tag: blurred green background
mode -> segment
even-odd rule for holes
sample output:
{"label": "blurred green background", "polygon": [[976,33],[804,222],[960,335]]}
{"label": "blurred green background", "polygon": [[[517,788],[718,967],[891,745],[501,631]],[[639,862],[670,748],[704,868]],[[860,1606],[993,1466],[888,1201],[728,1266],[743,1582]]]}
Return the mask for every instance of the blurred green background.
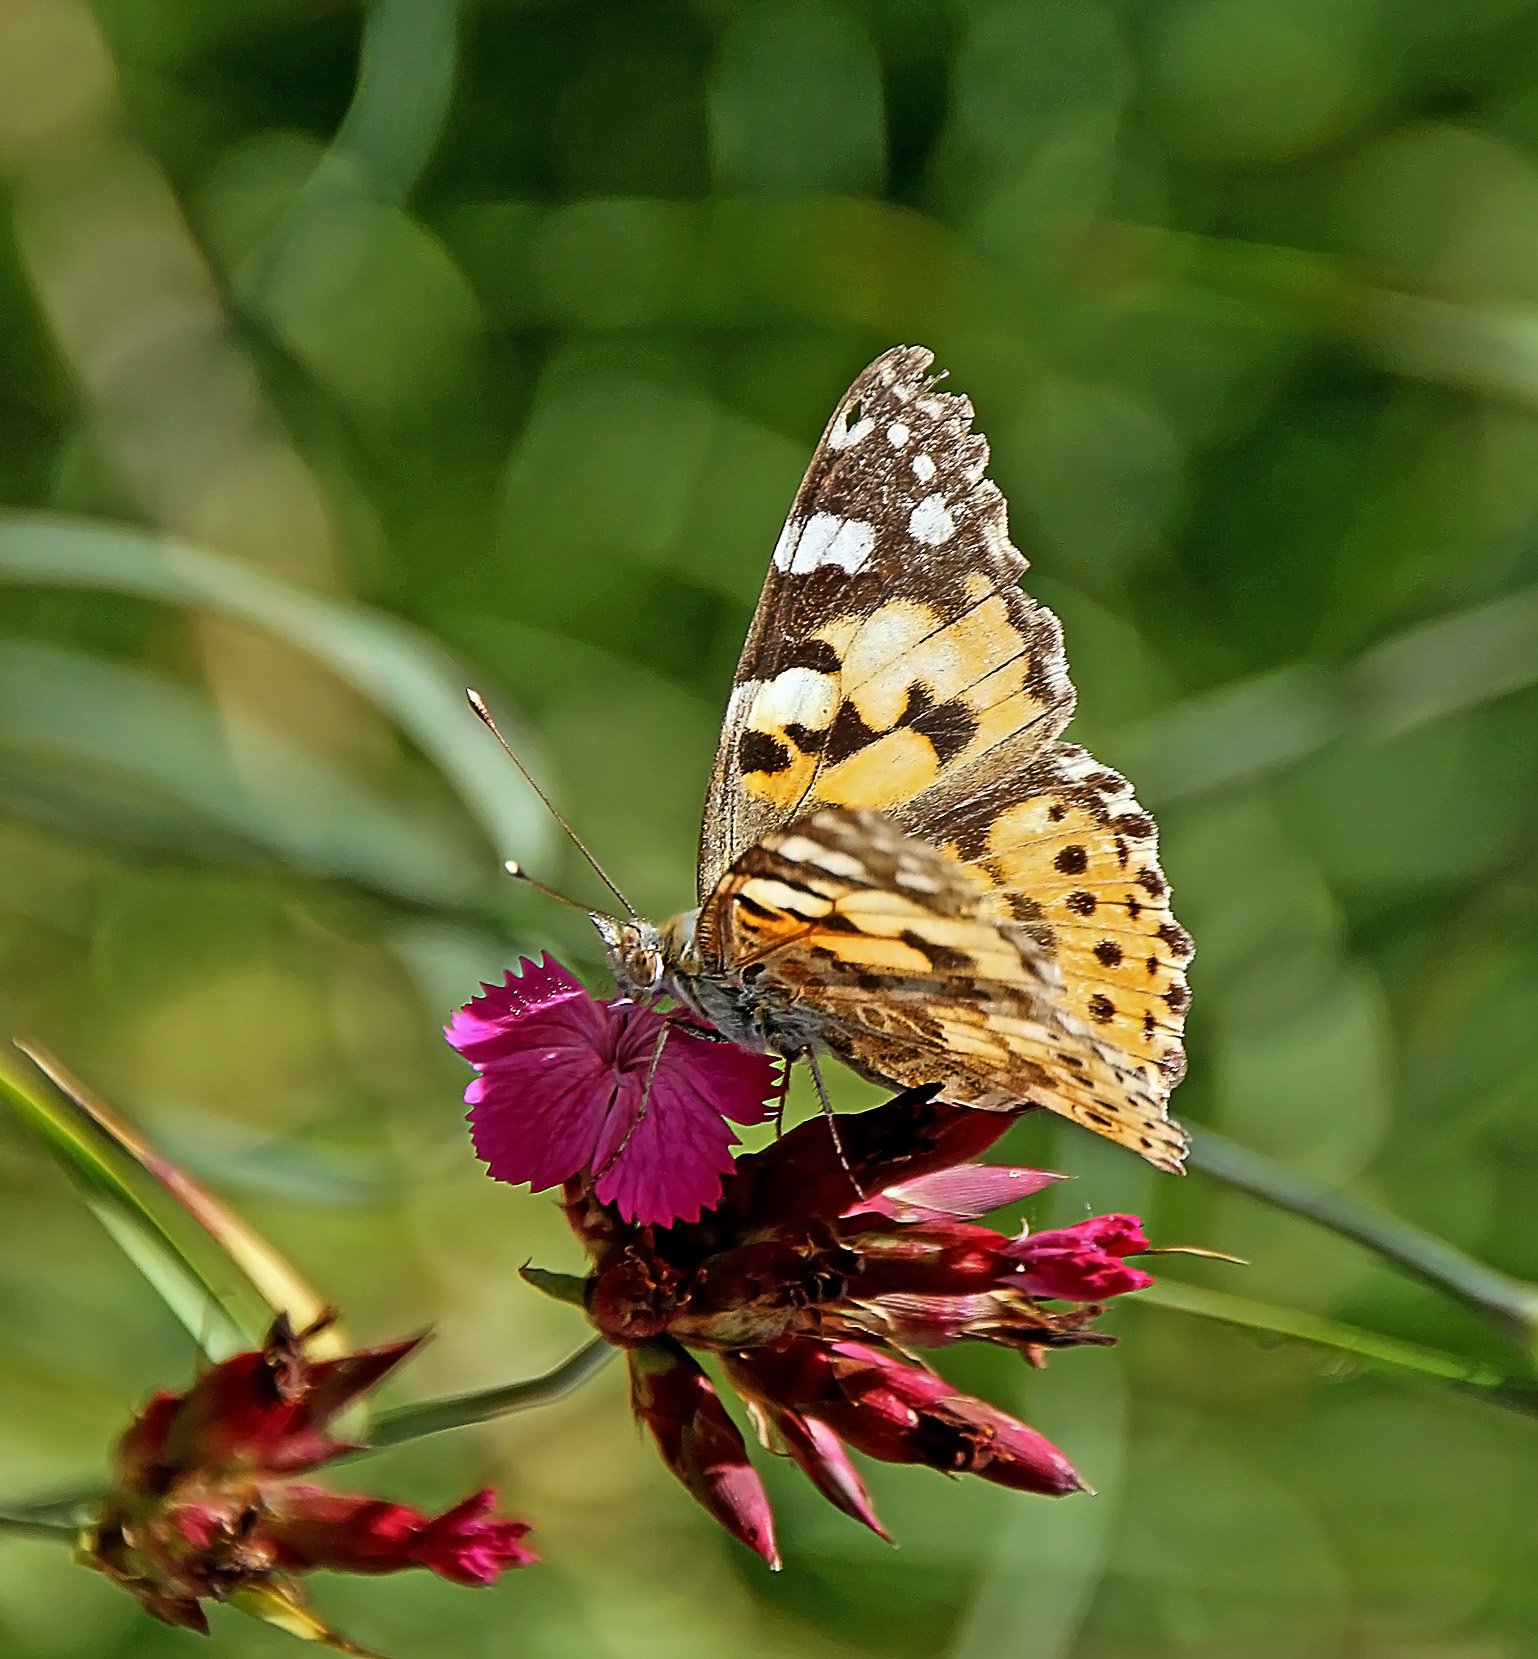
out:
{"label": "blurred green background", "polygon": [[[820,426],[852,374],[890,343],[925,342],[977,405],[1036,593],[1063,616],[1082,709],[1072,734],[1130,773],[1159,817],[1179,914],[1199,942],[1184,1118],[1416,1220],[1511,1273],[1538,1278],[1538,793],[1538,6],[1518,0],[1428,6],[1381,0],[792,0],[599,3],[5,0],[0,23],[0,1028],[43,1042],[265,1229],[371,1340],[436,1325],[398,1399],[532,1375],[581,1341],[580,1320],[519,1283],[520,1264],[576,1265],[552,1203],[489,1184],[468,1153],[444,1016],[521,948],[595,966],[585,923],[507,887],[501,857],[598,897],[456,695],[467,677],[487,691],[568,813],[643,910],[688,903],[699,802],[731,668],[783,514]],[[1162,1655],[1486,1659],[1538,1653],[1538,1430],[1523,1418],[1135,1303],[1112,1311],[1121,1348],[1062,1354],[1039,1376],[1002,1354],[953,1355],[952,1373],[1053,1433],[1099,1494],[1054,1504],[912,1470],[872,1472],[895,1554],[771,1467],[787,1569],[776,1579],[698,1513],[629,1424],[618,1367],[560,1406],[382,1457],[347,1474],[425,1504],[492,1480],[535,1522],[547,1565],[475,1594],[425,1578],[317,1583],[317,1602],[349,1632],[396,1655],[847,1656],[1056,1659]],[[191,1372],[191,1345],[36,1148],[0,1123],[0,1499],[66,1485],[92,1470],[134,1400]],[[1130,1206],[1161,1236],[1243,1253],[1248,1269],[1169,1261],[1170,1274],[1513,1365],[1500,1335],[1355,1247],[1197,1175],[1176,1184],[1075,1132],[1027,1124],[1008,1150],[1081,1175],[1038,1219]],[[200,1653],[48,1544],[0,1542],[0,1654],[65,1659]],[[226,1613],[216,1651],[278,1657],[290,1640]]]}

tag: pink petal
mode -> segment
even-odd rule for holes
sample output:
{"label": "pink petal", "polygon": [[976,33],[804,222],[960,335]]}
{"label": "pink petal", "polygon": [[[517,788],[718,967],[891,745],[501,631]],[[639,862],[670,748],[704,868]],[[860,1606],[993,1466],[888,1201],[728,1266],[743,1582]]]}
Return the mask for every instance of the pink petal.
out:
{"label": "pink petal", "polygon": [[639,1116],[642,1091],[653,1048],[652,1021],[660,1029],[662,1020],[637,1009],[631,1018],[646,1021],[645,1063],[631,1065],[625,1090],[614,1106],[594,1154],[593,1167],[601,1172],[593,1190],[601,1202],[614,1205],[626,1220],[645,1225],[694,1220],[720,1197],[723,1177],[733,1169],[732,1148],[738,1141],[723,1117],[745,1124],[762,1122],[775,1087],[775,1064],[766,1056],[691,1035],[687,1026],[671,1021],[643,1115]]}
{"label": "pink petal", "polygon": [[758,1123],[775,1088],[779,1065],[768,1057],[697,1036],[688,1021],[625,1001],[602,1005],[548,955],[537,964],[527,960],[455,1014],[445,1034],[479,1074],[466,1091],[473,1145],[494,1179],[543,1190],[583,1174],[592,1176],[599,1201],[616,1206],[627,1221],[650,1225],[695,1218],[718,1198],[737,1138],[723,1120]]}
{"label": "pink petal", "polygon": [[516,1184],[528,1181],[536,1192],[560,1183],[588,1166],[618,1085],[612,1070],[592,1044],[587,1008],[575,999],[530,1017],[517,1029],[517,1038],[537,1046],[510,1052],[487,1063],[485,1072],[466,1091],[474,1147],[494,1179]]}
{"label": "pink petal", "polygon": [[456,1011],[445,1030],[448,1041],[477,1068],[496,1056],[507,1040],[509,1022],[540,1011],[571,996],[591,1000],[583,985],[545,952],[539,964],[520,957],[520,975],[508,970],[501,985],[482,984],[483,994]]}
{"label": "pink petal", "polygon": [[757,1553],[774,1570],[781,1566],[768,1497],[747,1453],[743,1438],[723,1407],[714,1384],[690,1355],[672,1343],[656,1343],[628,1351],[632,1404],[636,1416],[650,1432],[666,1464],[702,1506],[728,1531]]}
{"label": "pink petal", "polygon": [[[869,1196],[959,1164],[985,1152],[1010,1127],[1009,1115],[937,1104],[931,1087],[910,1090],[873,1109],[839,1117],[837,1144],[823,1118],[808,1119],[764,1150],[740,1159],[725,1204],[740,1225],[751,1226],[793,1212],[831,1217],[866,1209]],[[852,1185],[845,1158],[858,1183]]]}
{"label": "pink petal", "polygon": [[874,1511],[868,1490],[838,1436],[830,1427],[814,1418],[788,1411],[776,1414],[774,1421],[782,1436],[788,1453],[823,1495],[840,1510],[863,1524],[886,1542],[894,1542]]}
{"label": "pink petal", "polygon": [[854,1209],[872,1210],[900,1222],[920,1222],[949,1218],[974,1218],[1035,1193],[1066,1176],[1021,1166],[966,1164],[895,1185]]}

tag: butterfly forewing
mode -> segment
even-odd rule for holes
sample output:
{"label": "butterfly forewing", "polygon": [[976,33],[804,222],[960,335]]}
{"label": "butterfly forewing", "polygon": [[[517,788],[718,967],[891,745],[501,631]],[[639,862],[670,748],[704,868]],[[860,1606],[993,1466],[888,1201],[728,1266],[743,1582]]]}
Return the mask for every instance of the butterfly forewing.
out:
{"label": "butterfly forewing", "polygon": [[732,861],[754,840],[823,804],[891,811],[957,774],[1002,743],[1049,743],[1069,720],[1074,702],[1057,619],[1016,585],[1027,564],[1009,540],[1003,496],[986,476],[987,440],[971,430],[972,407],[966,398],[937,391],[928,372],[933,356],[922,348],[896,348],[875,361],[845,394],[823,434],[776,547],[736,675],[707,799],[701,841],[699,892],[702,902]]}

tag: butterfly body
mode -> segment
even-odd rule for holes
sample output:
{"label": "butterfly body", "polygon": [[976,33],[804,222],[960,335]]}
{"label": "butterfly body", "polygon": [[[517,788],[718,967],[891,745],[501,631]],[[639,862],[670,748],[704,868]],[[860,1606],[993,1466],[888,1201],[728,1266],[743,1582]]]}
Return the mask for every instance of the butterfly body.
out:
{"label": "butterfly body", "polygon": [[772,979],[766,982],[757,964],[734,968],[721,960],[702,961],[695,939],[699,909],[675,915],[660,927],[646,922],[619,922],[596,913],[592,918],[603,939],[616,983],[622,994],[638,999],[663,995],[689,1009],[723,1037],[743,1047],[796,1059],[822,1047],[820,1022],[815,1010],[802,1005],[793,990]]}
{"label": "butterfly body", "polygon": [[780,538],[734,681],[703,814],[697,908],[661,926],[595,917],[620,988],[635,996],[672,995],[734,1042],[788,1056],[830,1050],[866,1077],[907,1088],[937,1083],[945,1100],[996,1111],[1046,1106],[1136,1150],[1160,1167],[1179,1169],[1185,1142],[1165,1106],[1185,1067],[1181,1042],[1191,941],[1171,916],[1154,825],[1123,777],[1059,738],[1075,707],[1058,620],[1017,586],[1027,563],[1008,539],[1003,496],[985,476],[988,452],[965,398],[937,392],[922,348],[898,348],[881,356],[850,387],[824,433]]}

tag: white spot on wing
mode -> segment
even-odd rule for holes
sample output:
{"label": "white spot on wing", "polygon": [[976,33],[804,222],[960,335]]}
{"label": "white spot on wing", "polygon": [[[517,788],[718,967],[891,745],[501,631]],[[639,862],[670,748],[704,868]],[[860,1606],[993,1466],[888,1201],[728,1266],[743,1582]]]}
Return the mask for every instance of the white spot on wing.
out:
{"label": "white spot on wing", "polygon": [[794,518],[789,518],[783,527],[773,553],[772,560],[774,567],[782,571],[788,571],[791,567],[803,526]]}
{"label": "white spot on wing", "polygon": [[908,426],[900,422],[892,422],[887,429],[887,436],[892,447],[899,450],[905,447],[911,436]]}
{"label": "white spot on wing", "polygon": [[804,667],[791,667],[782,671],[771,680],[759,684],[750,706],[753,727],[776,736],[788,725],[797,724],[812,730],[824,730],[831,724],[838,702],[836,677]]}
{"label": "white spot on wing", "polygon": [[927,484],[935,477],[937,470],[936,464],[931,456],[926,453],[921,453],[913,458],[911,465],[914,474],[922,484]]}
{"label": "white spot on wing", "polygon": [[908,528],[913,538],[932,546],[937,546],[945,542],[954,534],[955,524],[942,496],[936,493],[928,496],[915,507],[910,514]]}
{"label": "white spot on wing", "polygon": [[874,430],[874,420],[868,416],[849,426],[836,427],[829,435],[828,442],[831,448],[841,450],[862,442]]}
{"label": "white spot on wing", "polygon": [[815,513],[807,522],[786,569],[791,573],[808,573],[820,567],[835,563],[852,575],[863,568],[875,546],[875,531],[871,524],[858,520],[847,520],[833,514]]}

